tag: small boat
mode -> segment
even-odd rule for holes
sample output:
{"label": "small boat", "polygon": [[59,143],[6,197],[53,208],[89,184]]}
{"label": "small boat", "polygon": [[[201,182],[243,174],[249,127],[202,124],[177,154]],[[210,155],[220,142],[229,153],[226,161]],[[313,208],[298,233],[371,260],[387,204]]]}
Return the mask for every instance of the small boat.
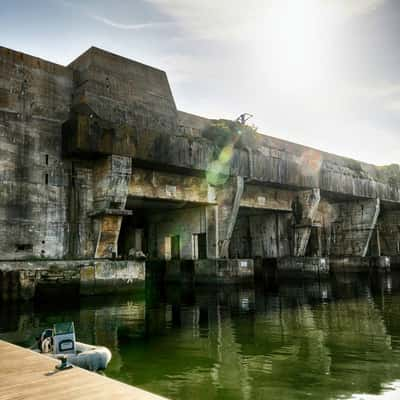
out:
{"label": "small boat", "polygon": [[73,365],[92,371],[102,370],[106,368],[112,357],[110,350],[105,347],[86,344],[76,341],[74,323],[72,322],[56,323],[52,329],[48,329],[44,330],[38,340],[38,350],[42,353],[53,358],[61,360],[61,365],[58,369],[65,369]]}

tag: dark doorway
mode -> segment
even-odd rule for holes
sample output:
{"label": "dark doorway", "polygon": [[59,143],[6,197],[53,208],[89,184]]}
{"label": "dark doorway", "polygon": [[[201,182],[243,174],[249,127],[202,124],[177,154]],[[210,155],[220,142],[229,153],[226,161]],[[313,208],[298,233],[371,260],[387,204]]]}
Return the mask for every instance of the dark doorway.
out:
{"label": "dark doorway", "polygon": [[178,235],[173,235],[175,236],[171,236],[171,258],[174,259],[180,259],[180,236]]}
{"label": "dark doorway", "polygon": [[207,257],[207,246],[206,233],[195,233],[197,234],[193,234],[193,259],[206,259]]}
{"label": "dark doorway", "polygon": [[147,244],[146,237],[145,233],[146,221],[145,215],[139,213],[131,216],[124,216],[122,221],[120,233],[118,241],[118,255],[125,259],[128,257],[130,250],[140,251],[147,255]]}

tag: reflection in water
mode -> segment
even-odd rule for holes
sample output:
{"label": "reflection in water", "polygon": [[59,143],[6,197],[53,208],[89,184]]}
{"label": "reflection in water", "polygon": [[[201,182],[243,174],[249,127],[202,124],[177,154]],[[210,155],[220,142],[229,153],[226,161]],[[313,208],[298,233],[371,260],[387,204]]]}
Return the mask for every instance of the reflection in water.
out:
{"label": "reflection in water", "polygon": [[326,399],[390,399],[400,397],[400,351],[400,277],[393,276],[375,277],[368,280],[346,276],[325,282],[279,284],[275,287],[184,287],[148,288],[146,295],[142,292],[134,293],[128,298],[107,297],[82,299],[79,304],[50,306],[28,305],[0,306],[0,338],[26,346],[33,345],[35,337],[41,330],[59,320],[74,320],[79,340],[107,346],[113,351],[113,358],[105,374],[111,377],[175,399],[303,399],[307,398]]}

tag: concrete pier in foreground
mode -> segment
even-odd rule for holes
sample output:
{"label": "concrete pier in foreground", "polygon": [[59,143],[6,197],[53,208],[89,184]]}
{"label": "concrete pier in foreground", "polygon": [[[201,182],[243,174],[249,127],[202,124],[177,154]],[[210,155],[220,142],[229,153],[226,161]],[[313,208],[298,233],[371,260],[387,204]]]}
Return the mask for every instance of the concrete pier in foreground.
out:
{"label": "concrete pier in foreground", "polygon": [[99,400],[103,399],[122,400],[126,399],[133,400],[166,400],[165,398],[103,376],[77,367],[62,371],[57,371],[54,367],[60,363],[48,357],[32,351],[0,340],[0,399],[5,400],[15,400],[19,399],[42,400],[52,399],[63,400]]}

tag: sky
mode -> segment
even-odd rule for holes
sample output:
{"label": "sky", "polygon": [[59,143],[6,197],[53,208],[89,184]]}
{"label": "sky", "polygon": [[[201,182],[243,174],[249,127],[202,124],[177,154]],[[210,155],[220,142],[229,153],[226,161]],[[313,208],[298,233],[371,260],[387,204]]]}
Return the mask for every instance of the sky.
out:
{"label": "sky", "polygon": [[399,130],[400,126],[400,0],[107,0],[0,0],[0,45],[66,65],[91,46],[96,46],[166,71],[178,109],[211,118],[235,119],[245,111],[254,115],[250,121],[263,133],[333,153],[380,165],[400,162]]}

